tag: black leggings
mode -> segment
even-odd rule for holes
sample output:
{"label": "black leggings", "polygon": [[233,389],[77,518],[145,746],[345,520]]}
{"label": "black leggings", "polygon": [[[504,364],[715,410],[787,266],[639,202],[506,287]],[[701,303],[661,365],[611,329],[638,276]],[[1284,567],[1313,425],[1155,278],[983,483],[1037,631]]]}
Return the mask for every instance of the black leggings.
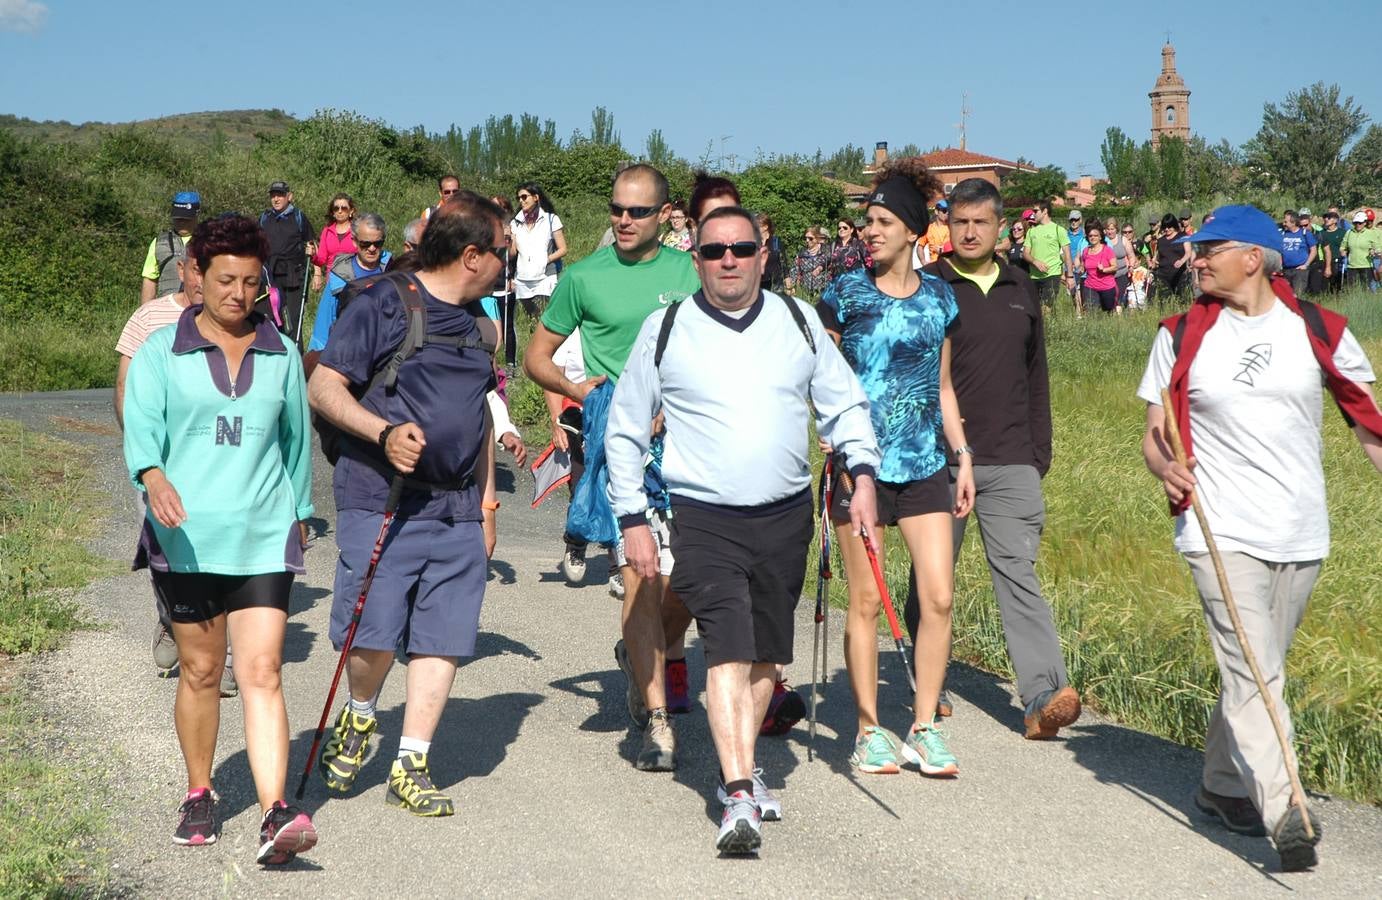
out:
{"label": "black leggings", "polygon": [[288,612],[290,591],[294,576],[290,571],[241,576],[196,572],[188,573],[151,570],[156,592],[167,604],[172,622],[195,623],[209,621],[224,613],[251,608],[266,607]]}
{"label": "black leggings", "polygon": [[515,328],[515,318],[517,302],[514,293],[508,293],[496,297],[500,311],[503,334],[504,353],[506,365],[516,366],[517,339]]}

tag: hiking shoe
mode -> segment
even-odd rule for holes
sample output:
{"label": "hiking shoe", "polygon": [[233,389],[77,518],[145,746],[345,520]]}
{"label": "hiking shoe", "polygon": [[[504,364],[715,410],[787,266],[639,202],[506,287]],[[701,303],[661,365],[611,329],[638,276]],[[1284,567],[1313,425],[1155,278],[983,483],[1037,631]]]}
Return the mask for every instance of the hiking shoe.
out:
{"label": "hiking shoe", "polygon": [[1055,738],[1060,728],[1073,724],[1079,717],[1082,709],[1079,695],[1071,686],[1067,685],[1054,692],[1045,692],[1037,697],[1027,708],[1024,717],[1026,728],[1025,738],[1029,740],[1042,740]]}
{"label": "hiking shoe", "polygon": [[936,709],[936,717],[951,717],[953,714],[953,704],[948,694],[945,690],[941,690],[939,694]]}
{"label": "hiking shoe", "polygon": [[641,747],[635,762],[635,767],[642,771],[673,771],[675,767],[676,740],[670,718],[664,708],[652,712],[649,716]]}
{"label": "hiking shoe", "polygon": [[1292,803],[1271,836],[1280,858],[1282,871],[1286,872],[1301,871],[1314,867],[1318,861],[1315,845],[1319,843],[1322,834],[1320,824],[1312,813],[1309,818],[1314,833],[1313,838],[1307,837],[1301,808]]}
{"label": "hiking shoe", "polygon": [[800,694],[789,686],[785,680],[777,680],[765,716],[760,728],[760,735],[769,736],[785,735],[806,713],[806,705]]}
{"label": "hiking shoe", "polygon": [[919,724],[914,727],[902,744],[902,754],[909,762],[918,766],[924,775],[933,776],[958,776],[958,767],[956,758],[950,751],[938,726],[934,720],[931,725]]}
{"label": "hiking shoe", "polygon": [[641,690],[636,681],[632,667],[627,652],[624,640],[622,638],[615,643],[614,651],[616,662],[626,678],[626,706],[629,717],[635,727],[641,730],[647,727],[649,718]]}
{"label": "hiking shoe", "polygon": [[608,582],[608,590],[611,596],[617,600],[623,601],[625,597],[625,588],[622,573],[615,570],[609,577]]}
{"label": "hiking shoe", "polygon": [[579,584],[583,581],[586,570],[585,547],[568,546],[560,564],[561,571],[568,584],[574,586]]}
{"label": "hiking shoe", "polygon": [[237,696],[239,692],[233,669],[228,660],[223,667],[220,683],[220,696],[223,698],[233,698]]}
{"label": "hiking shoe", "polygon": [[298,854],[310,850],[317,842],[317,835],[309,813],[279,800],[266,812],[261,823],[260,836],[261,844],[257,854],[257,862],[262,865],[285,865]]}
{"label": "hiking shoe", "polygon": [[897,754],[897,742],[886,730],[879,726],[868,726],[857,740],[850,761],[851,765],[860,772],[867,774],[898,774],[900,770]]}
{"label": "hiking shoe", "polygon": [[421,817],[437,817],[454,815],[454,806],[452,800],[438,789],[431,780],[426,754],[411,752],[393,761],[385,802],[401,808]]}
{"label": "hiking shoe", "polygon": [[739,855],[756,853],[761,844],[761,812],[753,797],[745,791],[738,791],[722,800],[724,807],[721,824],[716,841],[716,849],[724,854]]}
{"label": "hiking shoe", "polygon": [[[758,805],[762,821],[782,821],[782,804],[768,789],[762,778],[762,768],[755,768],[752,773],[753,791],[753,800]],[[721,781],[717,786],[717,798],[722,804],[727,802],[726,785]]]}
{"label": "hiking shoe", "polygon": [[215,803],[219,797],[209,788],[201,788],[188,792],[178,811],[179,818],[172,841],[177,845],[195,846],[208,845],[216,842],[219,829],[215,814]]}
{"label": "hiking shoe", "polygon": [[1225,828],[1236,833],[1253,836],[1263,836],[1267,834],[1262,817],[1250,799],[1245,797],[1232,797],[1213,793],[1201,785],[1195,794],[1194,805],[1199,811],[1212,818],[1218,819]]}
{"label": "hiking shoe", "polygon": [[689,680],[687,664],[684,658],[679,660],[667,660],[665,670],[665,680],[667,707],[668,712],[672,714],[683,714],[691,712],[691,703],[689,695]]}
{"label": "hiking shoe", "polygon": [[166,672],[172,669],[179,661],[177,645],[170,631],[159,622],[152,645],[152,652],[154,664],[159,670]]}
{"label": "hiking shoe", "polygon": [[370,737],[377,728],[377,718],[357,715],[347,706],[342,709],[330,738],[319,759],[318,769],[327,787],[338,792],[348,792],[364,763]]}

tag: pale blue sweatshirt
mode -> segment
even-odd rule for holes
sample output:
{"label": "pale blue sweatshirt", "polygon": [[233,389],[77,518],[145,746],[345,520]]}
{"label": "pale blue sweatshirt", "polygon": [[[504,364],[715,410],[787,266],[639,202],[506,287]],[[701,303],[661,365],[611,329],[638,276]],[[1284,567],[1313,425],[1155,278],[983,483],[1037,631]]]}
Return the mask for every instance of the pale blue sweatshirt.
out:
{"label": "pale blue sweatshirt", "polygon": [[124,453],[130,478],[141,491],[140,472],[151,467],[160,467],[179,495],[188,518],[178,529],[166,529],[147,511],[136,566],[143,562],[161,571],[247,575],[286,571],[304,573],[297,522],[314,514],[311,498],[311,448],[305,386],[300,356],[272,324],[260,317],[254,340],[233,383],[222,351],[199,333],[194,319],[203,308],[196,304],[185,311],[175,326],[156,331],[133,356],[127,376],[124,413]]}

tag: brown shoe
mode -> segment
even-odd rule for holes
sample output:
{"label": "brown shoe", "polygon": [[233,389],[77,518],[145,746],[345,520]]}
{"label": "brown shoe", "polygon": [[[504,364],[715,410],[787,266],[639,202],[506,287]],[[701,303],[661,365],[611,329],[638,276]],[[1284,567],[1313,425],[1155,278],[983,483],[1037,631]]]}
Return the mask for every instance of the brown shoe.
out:
{"label": "brown shoe", "polygon": [[1068,726],[1078,720],[1082,709],[1079,695],[1073,688],[1067,685],[1050,695],[1044,704],[1040,705],[1039,709],[1024,716],[1026,728],[1025,738],[1029,740],[1042,740],[1055,738],[1060,728]]}

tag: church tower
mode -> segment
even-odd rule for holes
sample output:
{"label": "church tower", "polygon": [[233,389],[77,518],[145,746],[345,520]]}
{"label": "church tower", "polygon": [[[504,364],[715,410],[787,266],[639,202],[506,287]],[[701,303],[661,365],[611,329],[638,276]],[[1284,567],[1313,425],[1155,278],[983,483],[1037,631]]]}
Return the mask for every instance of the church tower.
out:
{"label": "church tower", "polygon": [[1190,93],[1175,67],[1175,51],[1169,40],[1162,49],[1162,67],[1153,90],[1149,93],[1152,115],[1151,139],[1154,147],[1159,145],[1161,138],[1174,135],[1188,142],[1190,136],[1189,101]]}

